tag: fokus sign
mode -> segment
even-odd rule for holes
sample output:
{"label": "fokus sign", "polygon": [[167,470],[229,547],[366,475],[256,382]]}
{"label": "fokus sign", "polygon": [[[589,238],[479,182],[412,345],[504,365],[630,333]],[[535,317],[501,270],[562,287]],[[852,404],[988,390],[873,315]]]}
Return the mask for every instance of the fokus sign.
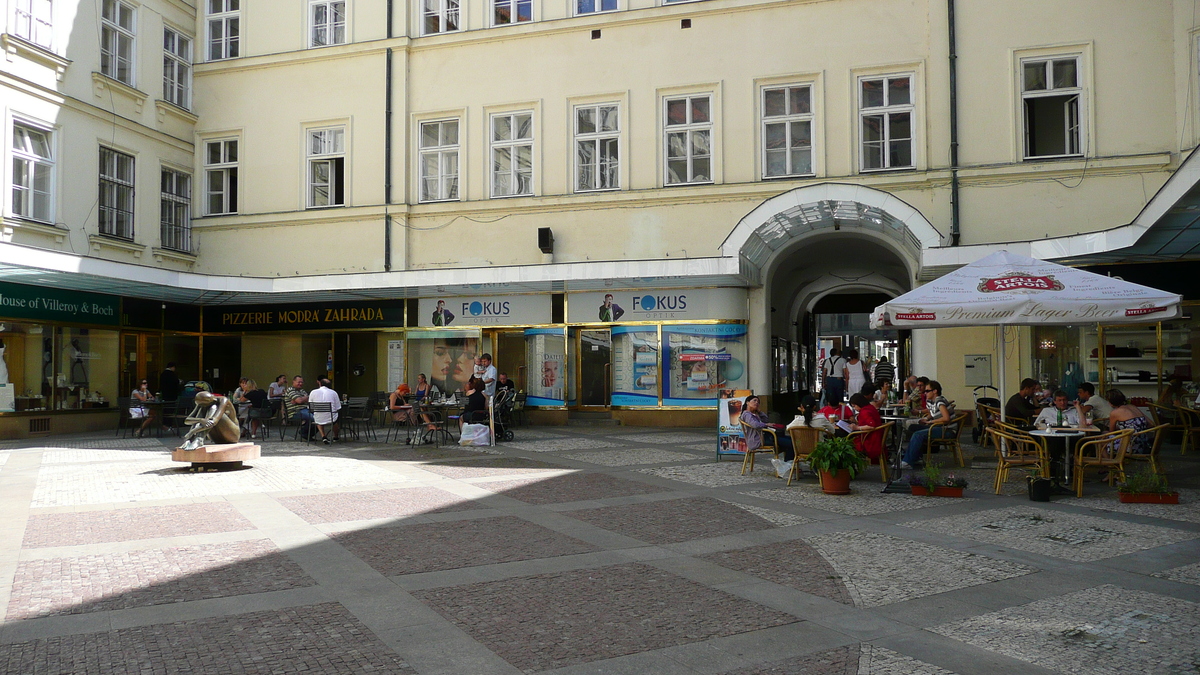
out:
{"label": "fokus sign", "polygon": [[418,325],[422,327],[541,325],[551,323],[551,301],[549,295],[516,295],[512,296],[495,296],[424,298],[419,301]]}
{"label": "fokus sign", "polygon": [[648,290],[570,293],[568,297],[568,321],[572,323],[621,323],[642,321],[724,319],[731,320],[744,320],[747,316],[745,289],[719,288],[714,289]]}

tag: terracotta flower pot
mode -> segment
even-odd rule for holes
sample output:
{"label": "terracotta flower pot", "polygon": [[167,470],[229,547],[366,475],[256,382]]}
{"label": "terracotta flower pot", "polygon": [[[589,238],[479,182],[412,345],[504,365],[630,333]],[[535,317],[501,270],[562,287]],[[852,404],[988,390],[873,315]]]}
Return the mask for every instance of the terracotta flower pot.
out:
{"label": "terracotta flower pot", "polygon": [[832,474],[826,471],[821,471],[820,476],[822,489],[825,494],[838,495],[851,494],[850,483],[851,478],[848,470],[842,469],[837,472],[837,474]]}
{"label": "terracotta flower pot", "polygon": [[1120,502],[1125,503],[1167,504],[1179,504],[1179,497],[1177,492],[1167,493],[1133,493],[1119,492],[1119,498]]}

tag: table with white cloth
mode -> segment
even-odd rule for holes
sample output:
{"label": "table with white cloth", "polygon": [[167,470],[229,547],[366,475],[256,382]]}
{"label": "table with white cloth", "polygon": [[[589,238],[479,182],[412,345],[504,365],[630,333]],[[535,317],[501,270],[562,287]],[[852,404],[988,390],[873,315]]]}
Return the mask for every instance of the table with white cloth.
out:
{"label": "table with white cloth", "polygon": [[1032,436],[1039,437],[1050,461],[1049,476],[1054,482],[1057,489],[1065,494],[1071,492],[1062,486],[1070,483],[1075,445],[1089,433],[1100,433],[1093,427],[1089,428],[1052,428],[1043,430],[1035,429],[1028,432]]}

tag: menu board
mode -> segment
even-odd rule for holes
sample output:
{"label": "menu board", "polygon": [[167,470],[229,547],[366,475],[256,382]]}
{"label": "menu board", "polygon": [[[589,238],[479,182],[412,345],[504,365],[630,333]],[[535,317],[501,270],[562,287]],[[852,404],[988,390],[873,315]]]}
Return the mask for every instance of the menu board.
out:
{"label": "menu board", "polygon": [[752,394],[752,390],[721,389],[718,396],[718,423],[717,456],[718,462],[723,456],[732,455],[743,456],[746,451],[746,440],[740,424],[740,416],[746,401]]}

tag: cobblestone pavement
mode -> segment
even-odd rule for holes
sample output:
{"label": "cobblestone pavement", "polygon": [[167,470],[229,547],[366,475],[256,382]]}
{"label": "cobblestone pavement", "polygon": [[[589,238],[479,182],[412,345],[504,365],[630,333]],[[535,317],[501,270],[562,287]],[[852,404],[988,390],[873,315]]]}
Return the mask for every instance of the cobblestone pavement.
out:
{"label": "cobblestone pavement", "polygon": [[169,460],[173,438],[120,439],[110,433],[0,442],[0,673],[406,673],[455,675],[644,673],[724,675],[1015,675],[1200,672],[1200,456],[1164,447],[1172,484],[1181,486],[1181,505],[1121,505],[1110,487],[1089,479],[1085,496],[1032,504],[1015,478],[1000,497],[992,494],[991,452],[967,445],[974,467],[954,471],[972,481],[965,500],[882,493],[877,468],[854,482],[851,496],[825,496],[810,476],[787,488],[765,460],[743,477],[740,461],[715,462],[710,429],[516,428],[517,441],[490,449],[348,441],[332,445],[263,441],[261,458],[240,472],[192,474]]}

